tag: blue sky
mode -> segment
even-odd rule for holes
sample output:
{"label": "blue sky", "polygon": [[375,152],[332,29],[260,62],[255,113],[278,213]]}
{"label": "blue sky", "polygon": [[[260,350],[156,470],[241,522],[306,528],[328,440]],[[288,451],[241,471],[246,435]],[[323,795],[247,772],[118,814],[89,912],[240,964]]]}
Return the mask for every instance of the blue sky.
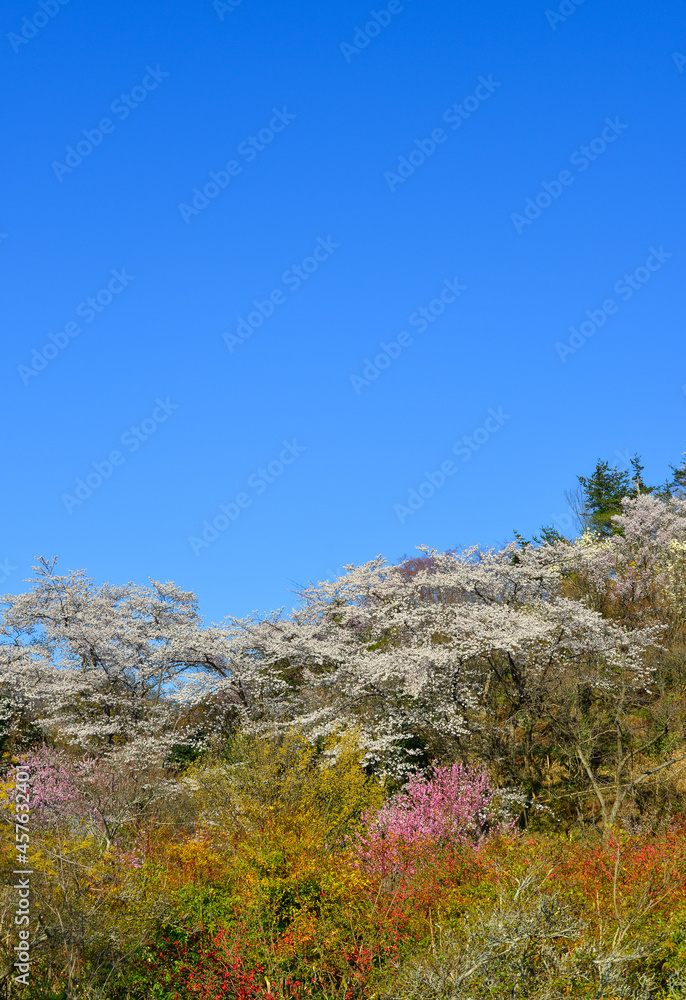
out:
{"label": "blue sky", "polygon": [[686,450],[686,361],[684,353],[686,22],[682,3],[541,2],[403,3],[228,2],[95,4],[79,0],[5,0],[0,36],[4,92],[0,263],[2,268],[3,534],[0,556],[4,590],[21,591],[35,555],[57,555],[60,568],[84,568],[99,581],[170,579],[197,593],[208,620],[293,604],[293,589],[383,552],[392,561],[422,545],[501,544],[516,528],[527,535],[565,514],[564,492],[601,457],[614,461],[638,449],[654,481]]}

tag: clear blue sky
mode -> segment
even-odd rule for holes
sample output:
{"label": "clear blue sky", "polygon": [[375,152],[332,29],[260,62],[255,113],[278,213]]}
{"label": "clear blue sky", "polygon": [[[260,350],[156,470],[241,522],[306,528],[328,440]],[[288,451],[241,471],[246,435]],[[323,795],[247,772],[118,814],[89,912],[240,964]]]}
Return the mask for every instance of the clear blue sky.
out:
{"label": "clear blue sky", "polygon": [[5,0],[0,41],[4,97],[0,261],[2,269],[3,537],[3,590],[20,591],[36,554],[58,555],[60,567],[85,568],[99,581],[170,579],[198,594],[207,619],[292,604],[292,588],[381,553],[394,560],[418,545],[500,544],[516,529],[528,535],[565,512],[564,491],[599,458],[641,451],[649,478],[660,480],[686,447],[684,134],[686,122],[686,26],[683,4],[564,0],[547,8],[545,0],[376,4],[295,2],[166,3]]}

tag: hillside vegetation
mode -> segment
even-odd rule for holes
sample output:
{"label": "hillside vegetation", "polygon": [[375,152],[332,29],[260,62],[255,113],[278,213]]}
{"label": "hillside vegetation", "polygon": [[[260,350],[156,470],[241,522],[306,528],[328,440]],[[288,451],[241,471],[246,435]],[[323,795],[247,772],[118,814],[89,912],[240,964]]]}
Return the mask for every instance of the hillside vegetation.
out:
{"label": "hillside vegetation", "polygon": [[[422,551],[393,565],[380,557],[303,591],[294,611],[204,625],[194,596],[169,583],[98,587],[80,571],[59,575],[54,561],[40,560],[30,591],[4,597],[0,647],[3,967],[3,995],[31,1000],[257,1000],[468,1000],[581,997],[673,1000],[686,994],[686,464],[659,488],[647,486],[638,457],[626,472],[600,462],[569,497],[577,528],[574,538],[546,526],[531,541],[519,536],[499,550]],[[31,883],[23,921],[17,921],[20,877]]]}

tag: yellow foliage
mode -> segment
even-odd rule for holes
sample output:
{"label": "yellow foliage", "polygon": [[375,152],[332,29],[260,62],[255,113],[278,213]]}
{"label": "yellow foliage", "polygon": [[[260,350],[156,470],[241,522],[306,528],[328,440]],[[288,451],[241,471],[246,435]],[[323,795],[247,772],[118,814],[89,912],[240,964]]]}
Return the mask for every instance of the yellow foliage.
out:
{"label": "yellow foliage", "polygon": [[204,881],[211,882],[225,874],[225,863],[221,856],[212,847],[205,837],[201,835],[169,846],[166,852],[167,860],[171,868],[175,873],[180,884],[190,881]]}
{"label": "yellow foliage", "polygon": [[203,818],[211,825],[219,825],[227,832],[239,831],[243,834],[266,833],[269,829],[293,833],[309,840],[323,837],[338,842],[362,811],[374,812],[383,802],[384,790],[378,781],[366,775],[361,764],[362,753],[356,735],[330,737],[320,749],[313,745],[301,730],[292,730],[280,735],[261,735],[241,734],[234,743],[229,758],[205,761],[189,769],[186,779],[201,808]]}

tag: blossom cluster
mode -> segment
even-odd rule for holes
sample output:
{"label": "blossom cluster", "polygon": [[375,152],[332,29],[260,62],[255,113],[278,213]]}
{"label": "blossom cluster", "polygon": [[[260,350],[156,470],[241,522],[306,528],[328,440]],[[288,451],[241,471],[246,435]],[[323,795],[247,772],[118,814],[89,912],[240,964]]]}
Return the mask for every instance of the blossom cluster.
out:
{"label": "blossom cluster", "polygon": [[[202,747],[228,724],[270,728],[298,723],[316,738],[354,727],[363,733],[368,763],[398,774],[412,770],[412,756],[422,752],[413,738],[420,732],[459,742],[483,728],[488,690],[499,684],[514,712],[564,698],[575,686],[597,691],[649,690],[653,673],[646,652],[660,642],[665,625],[653,615],[658,590],[676,616],[686,591],[686,500],[663,501],[646,495],[625,501],[623,514],[616,518],[619,533],[603,541],[590,538],[523,548],[513,541],[497,550],[474,547],[453,553],[422,549],[418,557],[392,566],[380,556],[360,566],[348,566],[339,578],[304,588],[297,608],[206,626],[200,617],[195,597],[170,583],[97,587],[80,572],[57,576],[53,563],[41,561],[32,591],[6,598],[0,631],[0,690],[5,728],[20,727],[28,714],[50,738],[58,735],[87,753],[123,753],[134,759],[163,760],[180,745]],[[585,579],[598,600],[573,599],[566,583],[572,577]],[[608,600],[623,606],[623,616],[606,614]],[[564,714],[557,710],[551,723],[560,726]]]}

